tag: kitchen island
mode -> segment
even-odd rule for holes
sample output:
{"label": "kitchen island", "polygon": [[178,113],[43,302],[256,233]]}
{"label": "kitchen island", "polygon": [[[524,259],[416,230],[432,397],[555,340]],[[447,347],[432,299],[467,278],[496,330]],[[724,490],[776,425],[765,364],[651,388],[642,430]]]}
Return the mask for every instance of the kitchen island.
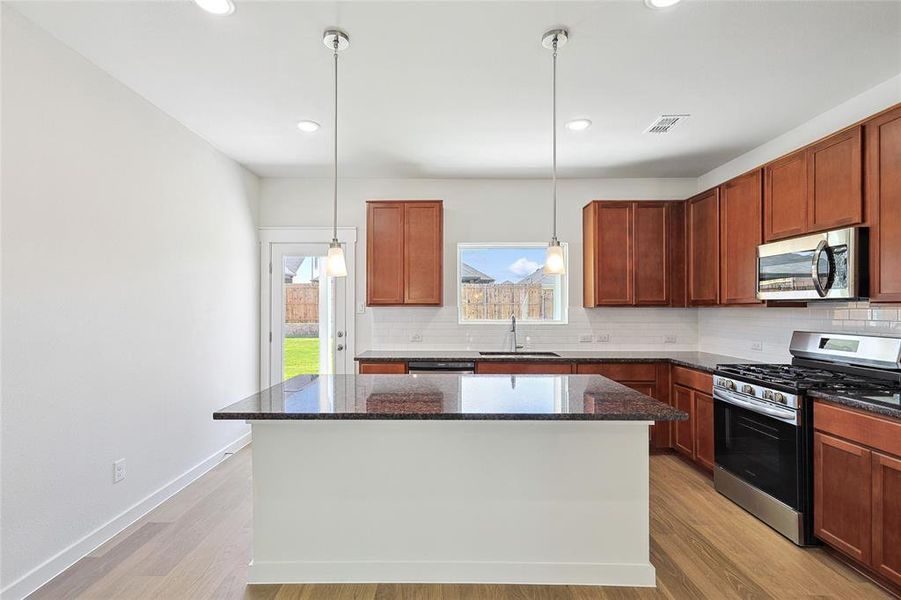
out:
{"label": "kitchen island", "polygon": [[249,420],[253,431],[253,559],[250,570],[250,583],[394,582],[559,584],[653,586],[656,574],[649,560],[649,472],[648,427],[655,421],[681,420],[688,415],[601,376],[383,375],[298,376],[216,412],[213,418]]}

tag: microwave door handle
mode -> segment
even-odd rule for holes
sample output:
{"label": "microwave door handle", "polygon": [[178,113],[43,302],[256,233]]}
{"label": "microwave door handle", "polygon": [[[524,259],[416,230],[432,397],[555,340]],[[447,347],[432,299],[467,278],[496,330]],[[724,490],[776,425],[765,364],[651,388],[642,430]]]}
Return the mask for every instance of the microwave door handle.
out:
{"label": "microwave door handle", "polygon": [[[826,240],[821,240],[817,246],[812,258],[811,269],[811,275],[814,287],[819,297],[824,298],[827,296],[827,291],[820,282],[818,269],[820,257],[825,250],[827,246]],[[829,269],[832,268],[830,263]]]}

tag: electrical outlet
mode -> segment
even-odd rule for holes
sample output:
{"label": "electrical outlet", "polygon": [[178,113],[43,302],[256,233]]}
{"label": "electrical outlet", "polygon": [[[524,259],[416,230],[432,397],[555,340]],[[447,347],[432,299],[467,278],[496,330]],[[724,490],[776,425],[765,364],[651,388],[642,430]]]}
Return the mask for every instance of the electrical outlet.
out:
{"label": "electrical outlet", "polygon": [[579,338],[579,342],[582,343],[590,343],[594,340],[591,334],[586,334],[588,335],[580,335]]}
{"label": "electrical outlet", "polygon": [[596,336],[596,341],[602,343],[609,343],[610,341],[610,335],[608,334],[600,334]]}
{"label": "electrical outlet", "polygon": [[366,305],[363,301],[357,303],[356,309],[356,313],[359,314],[365,314],[366,309]]}
{"label": "electrical outlet", "polygon": [[419,333],[414,333],[410,335],[410,342],[422,342],[422,335]]}
{"label": "electrical outlet", "polygon": [[752,342],[750,348],[753,351],[763,352],[763,343],[758,341],[756,342]]}
{"label": "electrical outlet", "polygon": [[667,344],[673,344],[677,343],[677,336],[673,335],[666,335],[664,338],[664,343]]}
{"label": "electrical outlet", "polygon": [[125,479],[126,475],[126,462],[124,458],[118,460],[113,462],[113,482],[117,483]]}

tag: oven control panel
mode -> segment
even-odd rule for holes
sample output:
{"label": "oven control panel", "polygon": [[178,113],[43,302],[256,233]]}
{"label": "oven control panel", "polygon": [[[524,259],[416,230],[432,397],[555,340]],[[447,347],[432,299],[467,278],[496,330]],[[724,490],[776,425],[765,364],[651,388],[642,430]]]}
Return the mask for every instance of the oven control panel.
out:
{"label": "oven control panel", "polygon": [[799,409],[799,396],[790,393],[774,390],[763,386],[721,376],[714,377],[714,386],[731,392],[736,393],[795,409]]}

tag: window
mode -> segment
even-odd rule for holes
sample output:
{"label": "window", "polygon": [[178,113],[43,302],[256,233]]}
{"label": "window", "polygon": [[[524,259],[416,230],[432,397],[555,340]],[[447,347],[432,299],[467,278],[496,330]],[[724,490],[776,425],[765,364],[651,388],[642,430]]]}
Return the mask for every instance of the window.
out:
{"label": "window", "polygon": [[[457,260],[458,316],[459,323],[488,323],[508,321],[513,314],[518,321],[530,323],[553,323],[562,324],[567,322],[567,275],[547,275],[542,272],[547,243],[525,243],[505,244],[497,243],[492,244],[458,244]],[[568,262],[568,247],[563,243],[564,257]]]}

